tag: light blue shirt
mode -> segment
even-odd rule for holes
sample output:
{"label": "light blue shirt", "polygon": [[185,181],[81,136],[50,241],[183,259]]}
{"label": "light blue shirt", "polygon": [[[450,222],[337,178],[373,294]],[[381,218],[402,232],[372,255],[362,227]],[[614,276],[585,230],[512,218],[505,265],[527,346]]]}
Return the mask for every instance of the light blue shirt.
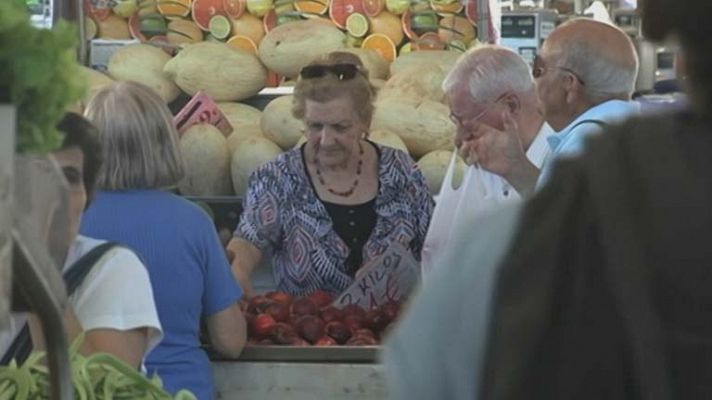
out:
{"label": "light blue shirt", "polygon": [[617,100],[610,100],[593,107],[582,114],[557,134],[551,135],[546,139],[551,149],[551,154],[544,163],[541,173],[537,182],[537,189],[541,188],[548,179],[555,160],[563,156],[575,156],[582,153],[586,137],[602,132],[606,125],[615,124],[640,113],[640,106],[637,102]]}

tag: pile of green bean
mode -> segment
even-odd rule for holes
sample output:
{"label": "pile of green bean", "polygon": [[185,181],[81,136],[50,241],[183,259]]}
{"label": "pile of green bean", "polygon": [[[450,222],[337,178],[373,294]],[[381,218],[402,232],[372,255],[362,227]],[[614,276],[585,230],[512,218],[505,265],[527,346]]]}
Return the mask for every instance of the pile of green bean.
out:
{"label": "pile of green bean", "polygon": [[[72,377],[76,400],[106,400],[110,399],[119,400],[123,399],[150,400],[195,400],[195,396],[187,390],[182,390],[173,397],[162,388],[162,382],[158,376],[147,378],[134,368],[113,356],[108,354],[98,353],[85,357],[77,352],[79,342],[75,342],[71,350]],[[49,371],[42,361],[46,355],[42,352],[34,352],[20,367],[13,361],[9,366],[0,366],[0,400],[49,399]]]}

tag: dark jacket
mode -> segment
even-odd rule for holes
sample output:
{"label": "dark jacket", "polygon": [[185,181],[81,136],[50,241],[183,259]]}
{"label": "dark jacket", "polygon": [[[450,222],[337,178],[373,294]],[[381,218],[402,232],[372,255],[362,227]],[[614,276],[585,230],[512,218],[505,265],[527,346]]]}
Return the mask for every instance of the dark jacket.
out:
{"label": "dark jacket", "polygon": [[590,140],[582,157],[557,162],[550,183],[526,205],[523,221],[509,254],[500,266],[483,386],[483,399],[511,400],[536,399],[699,399],[712,397],[712,123],[682,111],[674,115],[632,120]]}

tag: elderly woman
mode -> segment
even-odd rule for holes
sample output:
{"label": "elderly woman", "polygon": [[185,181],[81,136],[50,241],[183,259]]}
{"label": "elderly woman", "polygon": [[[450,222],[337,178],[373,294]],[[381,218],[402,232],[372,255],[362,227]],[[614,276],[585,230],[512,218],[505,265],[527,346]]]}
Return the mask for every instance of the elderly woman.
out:
{"label": "elderly woman", "polygon": [[418,260],[434,204],[421,173],[406,153],[368,141],[368,133],[373,111],[374,89],[359,58],[349,53],[335,52],[303,69],[294,90],[294,116],[304,121],[307,142],[299,148],[286,152],[253,173],[244,202],[244,210],[228,250],[234,253],[233,271],[248,295],[252,295],[249,276],[265,254],[271,254],[274,273],[278,289],[296,295],[304,295],[319,289],[338,294],[350,285],[360,267],[384,252],[394,243],[401,243]]}
{"label": "elderly woman", "polygon": [[178,145],[178,135],[169,110],[157,94],[150,89],[137,83],[121,82],[99,91],[88,105],[86,115],[99,127],[105,163],[98,180],[99,191],[94,202],[85,214],[80,231],[92,236],[122,243],[135,250],[145,262],[152,282],[158,314],[166,336],[145,361],[149,373],[158,373],[169,391],[174,392],[184,388],[190,390],[200,399],[211,399],[214,395],[211,367],[207,355],[199,346],[200,317],[205,315],[212,344],[217,351],[229,356],[238,356],[246,341],[245,321],[237,303],[242,293],[230,271],[230,267],[212,222],[198,206],[165,190],[175,186],[184,175],[183,162]]}

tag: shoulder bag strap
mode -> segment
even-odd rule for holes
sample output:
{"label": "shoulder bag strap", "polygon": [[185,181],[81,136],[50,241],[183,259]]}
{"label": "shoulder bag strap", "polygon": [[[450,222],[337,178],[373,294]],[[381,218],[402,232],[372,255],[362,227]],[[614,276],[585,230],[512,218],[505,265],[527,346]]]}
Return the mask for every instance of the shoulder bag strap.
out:
{"label": "shoulder bag strap", "polygon": [[[62,275],[64,280],[68,297],[72,295],[81,284],[85,278],[103,255],[113,248],[118,247],[118,244],[114,242],[106,242],[97,246],[79,259]],[[18,364],[22,364],[27,358],[32,350],[32,342],[29,327],[26,322],[18,335],[17,335],[0,361],[0,365],[8,365],[14,358]]]}

